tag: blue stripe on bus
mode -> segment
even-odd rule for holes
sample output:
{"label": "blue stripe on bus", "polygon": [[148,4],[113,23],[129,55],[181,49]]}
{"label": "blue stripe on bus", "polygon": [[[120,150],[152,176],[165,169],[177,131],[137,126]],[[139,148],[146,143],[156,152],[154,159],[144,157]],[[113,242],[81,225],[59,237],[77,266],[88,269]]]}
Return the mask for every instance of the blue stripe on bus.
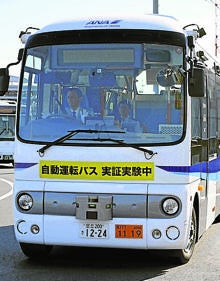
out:
{"label": "blue stripe on bus", "polygon": [[206,162],[198,163],[194,165],[190,166],[156,166],[166,171],[184,173],[193,173],[198,172],[209,173],[213,173],[220,172],[220,157],[217,157],[219,158],[213,160],[208,163]]}
{"label": "blue stripe on bus", "polygon": [[[194,165],[190,166],[156,166],[159,168],[164,170],[168,172],[183,173],[215,173],[220,172],[220,157],[209,162],[209,165],[207,165],[207,162],[198,163]],[[22,169],[29,168],[38,164],[39,163],[15,163],[15,168],[18,169]]]}
{"label": "blue stripe on bus", "polygon": [[23,169],[28,168],[29,168],[38,164],[39,163],[15,163],[15,168]]}

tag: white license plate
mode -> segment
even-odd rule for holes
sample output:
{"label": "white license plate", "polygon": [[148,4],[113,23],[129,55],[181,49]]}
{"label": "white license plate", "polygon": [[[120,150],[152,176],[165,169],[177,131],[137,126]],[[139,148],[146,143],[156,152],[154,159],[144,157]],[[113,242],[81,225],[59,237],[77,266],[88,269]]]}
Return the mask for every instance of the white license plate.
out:
{"label": "white license plate", "polygon": [[83,238],[87,238],[92,239],[96,238],[97,239],[107,239],[108,237],[108,226],[107,224],[97,223],[82,223],[80,227],[80,236]]}

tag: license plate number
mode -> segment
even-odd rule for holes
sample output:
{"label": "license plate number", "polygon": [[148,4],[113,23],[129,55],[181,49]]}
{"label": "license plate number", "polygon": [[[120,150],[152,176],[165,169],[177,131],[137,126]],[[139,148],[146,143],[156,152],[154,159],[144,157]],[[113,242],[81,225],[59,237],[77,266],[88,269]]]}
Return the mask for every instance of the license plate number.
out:
{"label": "license plate number", "polygon": [[82,224],[80,228],[80,236],[83,238],[87,238],[92,239],[96,238],[97,239],[107,239],[108,237],[108,225],[104,224],[94,223],[84,223],[86,224]]}
{"label": "license plate number", "polygon": [[143,225],[134,225],[120,224],[116,224],[115,227],[115,238],[122,238],[139,239],[143,239]]}
{"label": "license plate number", "polygon": [[3,160],[12,160],[13,159],[13,155],[3,155]]}

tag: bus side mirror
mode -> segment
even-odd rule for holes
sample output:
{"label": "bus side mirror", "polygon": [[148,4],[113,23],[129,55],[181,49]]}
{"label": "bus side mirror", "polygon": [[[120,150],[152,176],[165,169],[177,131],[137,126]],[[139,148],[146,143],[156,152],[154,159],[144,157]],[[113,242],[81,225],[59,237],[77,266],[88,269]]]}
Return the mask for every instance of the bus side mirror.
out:
{"label": "bus side mirror", "polygon": [[189,73],[188,82],[189,95],[192,97],[204,97],[205,95],[206,89],[205,84],[206,86],[206,79],[205,70],[201,68],[192,68]]}
{"label": "bus side mirror", "polygon": [[10,77],[9,75],[8,68],[0,68],[0,96],[3,96],[8,90]]}
{"label": "bus side mirror", "polygon": [[12,66],[19,64],[22,59],[24,51],[23,47],[22,49],[19,49],[17,60],[17,62],[8,64],[9,65],[5,68],[0,68],[0,96],[3,96],[8,90],[10,77],[9,75],[9,71],[8,69]]}

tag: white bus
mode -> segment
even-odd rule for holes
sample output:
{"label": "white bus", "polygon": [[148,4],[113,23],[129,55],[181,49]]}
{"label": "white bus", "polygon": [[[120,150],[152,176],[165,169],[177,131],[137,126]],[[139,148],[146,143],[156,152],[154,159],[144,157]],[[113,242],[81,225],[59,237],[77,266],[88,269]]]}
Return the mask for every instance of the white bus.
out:
{"label": "white bus", "polygon": [[[14,226],[16,238],[24,254],[31,258],[46,257],[55,245],[115,248],[150,249],[162,249],[176,256],[180,263],[187,263],[192,255],[196,242],[220,214],[219,144],[220,128],[219,108],[220,104],[220,87],[219,64],[202,51],[197,42],[206,32],[195,24],[181,28],[175,19],[167,16],[151,15],[135,18],[124,18],[84,19],[49,25],[29,36],[24,48],[19,54],[19,61],[23,51],[18,100],[15,157],[14,210]],[[79,91],[80,109],[78,109],[79,119],[74,118],[70,115],[68,91]],[[7,87],[8,67],[1,70],[1,91],[3,94]],[[129,115],[123,118],[122,110],[129,110]]]}
{"label": "white bus", "polygon": [[5,98],[1,96],[0,103],[0,163],[9,163],[13,165],[14,165],[14,152],[15,130],[15,125],[16,105],[17,103],[15,98],[9,96]]}

